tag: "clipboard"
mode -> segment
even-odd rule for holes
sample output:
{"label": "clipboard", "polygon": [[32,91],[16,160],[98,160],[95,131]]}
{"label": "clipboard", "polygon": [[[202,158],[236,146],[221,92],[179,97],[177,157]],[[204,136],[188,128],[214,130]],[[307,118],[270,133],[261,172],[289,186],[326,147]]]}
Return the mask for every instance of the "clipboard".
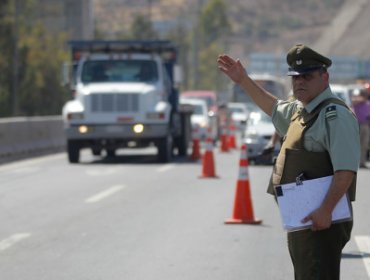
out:
{"label": "clipboard", "polygon": [[[306,223],[302,223],[301,220],[310,213],[319,207],[323,201],[331,184],[333,176],[328,176],[310,180],[301,180],[297,176],[297,182],[280,185],[275,187],[275,192],[284,229],[288,231],[294,231],[306,229],[311,227],[313,221],[309,221]],[[352,213],[349,200],[346,193],[338,202],[332,213],[332,219],[333,223],[350,220],[352,219]]]}

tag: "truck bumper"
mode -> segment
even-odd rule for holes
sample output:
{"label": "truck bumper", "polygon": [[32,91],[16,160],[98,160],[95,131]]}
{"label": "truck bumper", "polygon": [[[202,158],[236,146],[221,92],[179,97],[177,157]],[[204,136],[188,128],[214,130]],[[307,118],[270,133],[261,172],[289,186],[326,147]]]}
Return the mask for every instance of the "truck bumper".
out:
{"label": "truck bumper", "polygon": [[74,125],[69,127],[65,129],[67,139],[72,140],[98,140],[105,139],[109,140],[114,139],[131,141],[129,140],[148,139],[155,139],[165,137],[168,133],[168,124],[150,124],[148,125],[144,125],[144,130],[140,133],[134,131],[134,125]]}

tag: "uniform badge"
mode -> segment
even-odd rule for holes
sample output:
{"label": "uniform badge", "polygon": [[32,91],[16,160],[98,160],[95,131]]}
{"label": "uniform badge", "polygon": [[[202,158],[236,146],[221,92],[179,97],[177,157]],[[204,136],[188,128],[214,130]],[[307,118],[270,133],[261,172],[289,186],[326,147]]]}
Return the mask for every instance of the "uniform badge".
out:
{"label": "uniform badge", "polygon": [[326,110],[325,114],[325,118],[329,120],[335,119],[337,116],[336,106],[334,105],[327,107]]}
{"label": "uniform badge", "polygon": [[296,64],[299,65],[303,64],[302,63],[302,60],[296,60]]}

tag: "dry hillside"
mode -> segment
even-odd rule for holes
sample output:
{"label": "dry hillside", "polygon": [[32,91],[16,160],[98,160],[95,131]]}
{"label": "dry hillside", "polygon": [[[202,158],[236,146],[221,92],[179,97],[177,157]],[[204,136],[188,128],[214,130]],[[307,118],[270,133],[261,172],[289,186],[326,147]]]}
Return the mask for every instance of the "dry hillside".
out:
{"label": "dry hillside", "polygon": [[[279,52],[287,50],[293,43],[300,42],[313,44],[320,35],[325,27],[329,25],[332,19],[339,11],[345,0],[294,0],[226,0],[228,8],[227,12],[232,26],[233,33],[228,35],[229,41],[236,52],[248,53],[252,51],[258,51]],[[164,22],[168,25],[182,24],[189,27],[195,19],[198,4],[207,0],[95,0],[95,17],[97,28],[106,34],[111,38],[115,38],[115,34],[127,30],[135,13],[141,13],[150,16],[153,22]]]}

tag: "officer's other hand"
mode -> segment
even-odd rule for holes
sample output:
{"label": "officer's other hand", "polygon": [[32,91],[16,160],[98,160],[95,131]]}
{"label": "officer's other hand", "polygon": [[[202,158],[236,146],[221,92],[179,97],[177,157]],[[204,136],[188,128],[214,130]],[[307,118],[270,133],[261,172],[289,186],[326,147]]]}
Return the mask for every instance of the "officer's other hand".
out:
{"label": "officer's other hand", "polygon": [[322,208],[318,208],[302,220],[302,223],[305,223],[311,220],[312,221],[312,225],[311,227],[312,231],[317,231],[326,229],[330,227],[331,226],[332,218],[331,212],[326,211]]}
{"label": "officer's other hand", "polygon": [[218,67],[221,71],[227,75],[232,81],[238,84],[240,84],[245,76],[246,76],[246,71],[239,59],[235,60],[229,56],[225,54],[221,55],[220,54],[217,60],[218,66]]}

